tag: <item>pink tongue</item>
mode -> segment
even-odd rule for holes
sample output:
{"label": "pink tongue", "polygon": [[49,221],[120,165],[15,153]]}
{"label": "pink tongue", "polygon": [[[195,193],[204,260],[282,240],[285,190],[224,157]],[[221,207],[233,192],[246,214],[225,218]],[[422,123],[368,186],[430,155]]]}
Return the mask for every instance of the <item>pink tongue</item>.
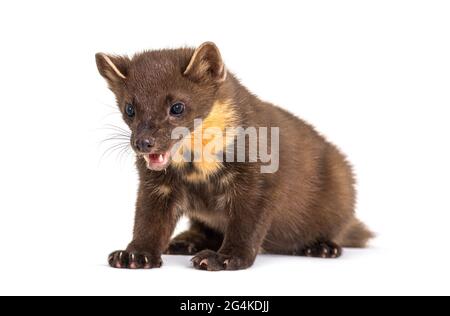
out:
{"label": "pink tongue", "polygon": [[149,155],[149,156],[151,163],[160,163],[164,162],[164,157],[165,156],[156,154],[153,154]]}

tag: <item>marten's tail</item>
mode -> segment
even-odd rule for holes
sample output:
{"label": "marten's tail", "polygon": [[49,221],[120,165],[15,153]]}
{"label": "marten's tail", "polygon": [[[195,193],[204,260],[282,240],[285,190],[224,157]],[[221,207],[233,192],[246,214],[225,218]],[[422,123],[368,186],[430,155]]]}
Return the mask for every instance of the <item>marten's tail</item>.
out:
{"label": "marten's tail", "polygon": [[336,243],[343,247],[356,248],[363,248],[367,246],[369,240],[375,237],[375,234],[370,231],[362,222],[355,218],[354,218],[336,239]]}

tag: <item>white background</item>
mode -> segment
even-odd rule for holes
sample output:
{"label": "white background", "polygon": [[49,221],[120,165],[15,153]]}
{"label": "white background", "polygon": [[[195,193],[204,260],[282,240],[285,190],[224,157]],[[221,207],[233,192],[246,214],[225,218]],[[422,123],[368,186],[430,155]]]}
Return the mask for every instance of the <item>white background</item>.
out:
{"label": "white background", "polygon": [[[450,294],[449,202],[450,12],[449,1],[398,1],[392,0],[360,1],[110,1],[2,1],[0,5],[0,98],[1,102],[0,129],[0,294],[39,294],[210,295]],[[107,124],[123,125],[115,108],[114,99],[96,69],[94,55],[98,51],[129,54],[144,49],[198,45],[207,40],[215,41],[220,48],[227,65],[254,92],[264,99],[283,106],[312,123],[348,154],[358,176],[358,215],[379,235],[369,249],[348,251],[342,259],[333,261],[295,257],[260,256],[252,269],[239,272],[211,273],[192,270],[188,257],[164,257],[165,267],[148,271],[123,271],[107,268],[106,257],[112,251],[126,247],[131,237],[137,179],[131,155],[120,159],[117,153],[101,157],[107,146],[99,144],[111,131],[104,129]]]}

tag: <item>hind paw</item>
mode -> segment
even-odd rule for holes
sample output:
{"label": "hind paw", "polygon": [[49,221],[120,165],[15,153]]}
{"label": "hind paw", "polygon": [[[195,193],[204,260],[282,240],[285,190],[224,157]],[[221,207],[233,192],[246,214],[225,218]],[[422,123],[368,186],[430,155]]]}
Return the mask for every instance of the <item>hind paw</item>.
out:
{"label": "hind paw", "polygon": [[342,254],[342,248],[333,242],[319,242],[315,244],[304,249],[303,250],[301,254],[307,257],[324,258],[332,258],[330,259],[339,258]]}

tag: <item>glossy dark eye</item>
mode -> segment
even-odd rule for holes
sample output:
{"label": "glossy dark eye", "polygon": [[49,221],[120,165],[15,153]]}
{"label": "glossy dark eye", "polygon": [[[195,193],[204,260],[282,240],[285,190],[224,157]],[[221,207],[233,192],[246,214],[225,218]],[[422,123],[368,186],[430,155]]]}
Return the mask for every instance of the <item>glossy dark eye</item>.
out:
{"label": "glossy dark eye", "polygon": [[178,103],[173,104],[170,110],[170,114],[173,116],[179,116],[183,114],[185,110],[185,106],[184,103],[180,102],[176,102]]}
{"label": "glossy dark eye", "polygon": [[131,104],[127,104],[125,108],[125,112],[127,116],[131,118],[135,116],[135,109],[133,105]]}

